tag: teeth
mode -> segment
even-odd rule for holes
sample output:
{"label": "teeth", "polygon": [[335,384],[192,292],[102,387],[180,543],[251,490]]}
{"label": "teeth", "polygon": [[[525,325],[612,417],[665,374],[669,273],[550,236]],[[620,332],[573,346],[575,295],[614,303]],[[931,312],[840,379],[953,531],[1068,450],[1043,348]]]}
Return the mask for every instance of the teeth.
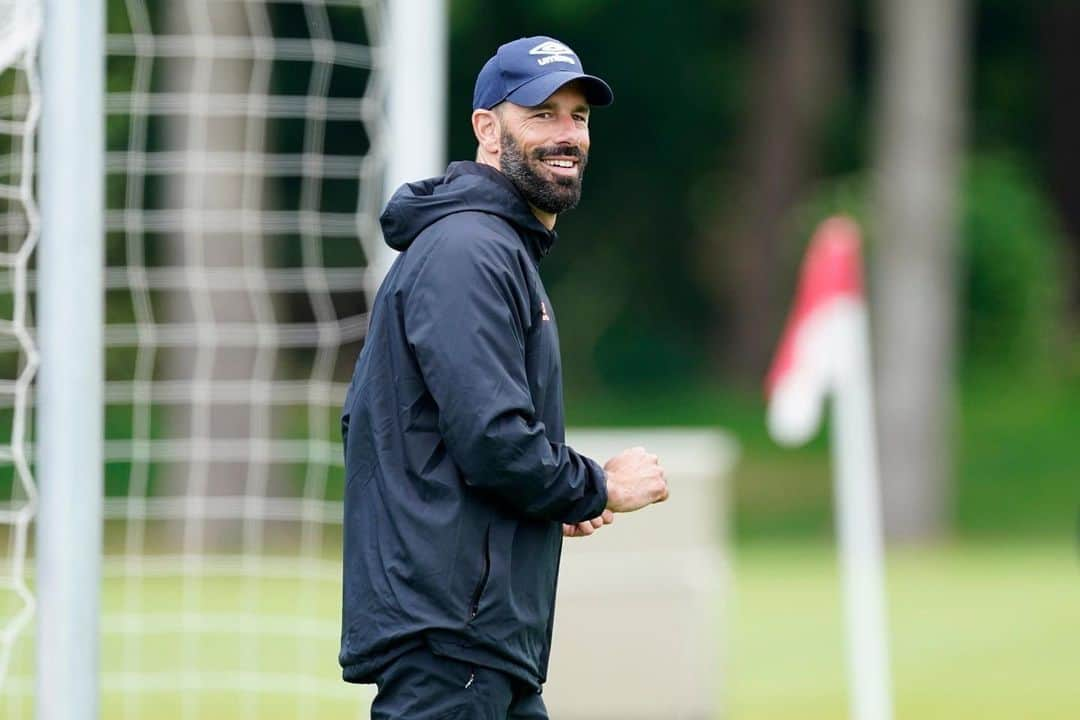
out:
{"label": "teeth", "polygon": [[545,160],[545,162],[549,164],[557,167],[568,168],[573,168],[575,164],[571,161],[565,160]]}

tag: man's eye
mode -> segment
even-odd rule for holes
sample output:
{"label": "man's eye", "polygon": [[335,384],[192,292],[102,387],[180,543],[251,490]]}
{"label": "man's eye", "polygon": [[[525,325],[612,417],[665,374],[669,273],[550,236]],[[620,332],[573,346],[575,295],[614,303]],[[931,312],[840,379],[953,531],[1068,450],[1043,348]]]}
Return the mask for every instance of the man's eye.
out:
{"label": "man's eye", "polygon": [[544,111],[536,113],[535,117],[542,119],[547,119],[553,116],[551,112]]}
{"label": "man's eye", "polygon": [[587,122],[588,117],[581,115],[575,115],[574,117],[575,121],[584,123]]}

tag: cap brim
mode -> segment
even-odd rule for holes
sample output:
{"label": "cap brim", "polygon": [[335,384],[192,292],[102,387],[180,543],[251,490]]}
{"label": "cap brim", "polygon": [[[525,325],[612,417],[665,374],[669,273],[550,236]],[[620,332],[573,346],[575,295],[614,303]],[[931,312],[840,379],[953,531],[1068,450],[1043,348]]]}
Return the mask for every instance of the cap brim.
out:
{"label": "cap brim", "polygon": [[613,92],[608,84],[598,77],[576,72],[563,72],[559,71],[545,74],[525,83],[507,95],[505,99],[518,105],[529,107],[539,105],[569,82],[579,81],[584,92],[588,104],[594,106],[606,106],[613,102]]}

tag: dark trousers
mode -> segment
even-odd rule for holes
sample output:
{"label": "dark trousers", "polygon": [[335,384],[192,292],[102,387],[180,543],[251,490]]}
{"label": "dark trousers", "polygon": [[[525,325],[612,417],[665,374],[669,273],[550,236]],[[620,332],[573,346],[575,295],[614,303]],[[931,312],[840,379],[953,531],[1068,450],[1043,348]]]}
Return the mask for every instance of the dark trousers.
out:
{"label": "dark trousers", "polygon": [[400,656],[381,672],[377,679],[378,692],[371,708],[371,720],[549,720],[541,695],[501,672],[433,654],[428,648],[422,647]]}

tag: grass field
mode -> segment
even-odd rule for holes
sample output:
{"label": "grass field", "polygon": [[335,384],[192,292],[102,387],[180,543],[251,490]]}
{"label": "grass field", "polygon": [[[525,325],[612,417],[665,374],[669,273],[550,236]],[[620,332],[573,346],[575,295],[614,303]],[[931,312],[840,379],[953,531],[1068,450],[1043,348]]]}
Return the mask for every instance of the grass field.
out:
{"label": "grass field", "polygon": [[[208,574],[195,598],[175,578],[157,577],[130,594],[120,582],[106,581],[103,651],[106,680],[102,718],[208,719],[362,718],[364,691],[338,682],[336,664],[338,588],[332,563],[303,579],[288,576],[286,564],[275,569],[278,579],[245,580],[222,571]],[[970,545],[891,552],[888,576],[897,718],[909,720],[976,718],[983,720],[1074,720],[1080,716],[1080,568],[1075,548],[1065,539],[1060,544]],[[717,687],[726,686],[726,717],[741,720],[833,720],[846,717],[846,686],[838,570],[830,546],[789,543],[743,545],[735,555],[735,588],[728,600],[730,638],[721,638],[731,663]],[[3,718],[31,720],[28,638],[21,643],[0,710]],[[183,616],[184,603],[205,609],[202,616]],[[140,692],[125,695],[121,689],[141,686]]]}
{"label": "grass field", "polygon": [[[1075,546],[1065,538],[1060,544],[973,545],[891,552],[889,561],[888,582],[896,718],[909,720],[954,720],[959,718],[1069,720],[1080,718],[1080,567]],[[752,546],[737,553],[729,706],[731,718],[743,720],[830,720],[846,716],[846,686],[838,569],[831,548],[788,545]]]}

